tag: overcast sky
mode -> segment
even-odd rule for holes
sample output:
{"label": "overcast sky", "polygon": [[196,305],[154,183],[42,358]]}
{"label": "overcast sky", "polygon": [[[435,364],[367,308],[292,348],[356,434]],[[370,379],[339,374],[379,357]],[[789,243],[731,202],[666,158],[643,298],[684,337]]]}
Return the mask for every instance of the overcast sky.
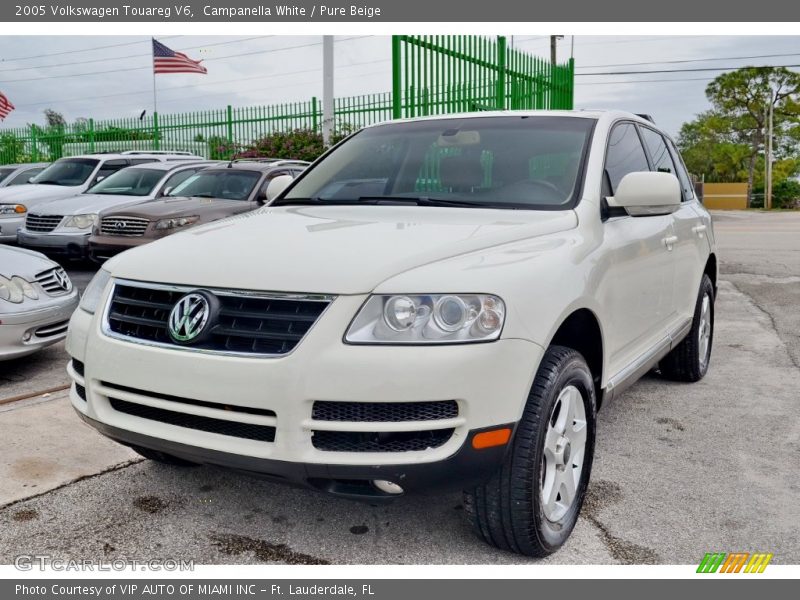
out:
{"label": "overcast sky", "polygon": [[[575,36],[574,49],[577,70],[575,108],[617,108],[650,114],[673,135],[683,123],[708,107],[703,90],[709,81],[722,71],[696,71],[642,75],[584,75],[600,71],[695,69],[771,64],[800,65],[800,36]],[[0,36],[0,88],[18,108],[0,125],[0,129],[43,122],[42,110],[53,107],[69,120],[79,117],[108,118],[139,115],[143,109],[152,110],[153,96],[150,38],[141,36]],[[303,100],[322,95],[322,49],[320,36],[164,36],[157,38],[171,48],[204,60],[209,75],[185,74],[157,76],[159,113],[176,112]],[[344,96],[391,90],[390,38],[381,36],[337,36],[335,46],[335,96]],[[549,40],[546,36],[514,36],[515,47],[549,57]],[[559,42],[559,61],[570,57],[570,36]],[[745,59],[733,58],[776,54],[785,56]]]}

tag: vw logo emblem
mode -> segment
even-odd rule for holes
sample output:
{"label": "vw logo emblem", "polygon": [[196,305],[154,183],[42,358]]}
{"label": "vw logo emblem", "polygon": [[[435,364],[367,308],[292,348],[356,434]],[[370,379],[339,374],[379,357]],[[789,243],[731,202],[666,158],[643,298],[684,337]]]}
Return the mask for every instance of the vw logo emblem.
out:
{"label": "vw logo emblem", "polygon": [[71,285],[69,278],[63,270],[59,269],[54,272],[54,276],[58,285],[64,290],[67,291],[70,289]]}
{"label": "vw logo emblem", "polygon": [[174,306],[170,313],[168,323],[168,331],[173,340],[184,343],[196,339],[203,331],[209,319],[210,313],[210,304],[204,295],[197,293],[189,293],[181,298]]}

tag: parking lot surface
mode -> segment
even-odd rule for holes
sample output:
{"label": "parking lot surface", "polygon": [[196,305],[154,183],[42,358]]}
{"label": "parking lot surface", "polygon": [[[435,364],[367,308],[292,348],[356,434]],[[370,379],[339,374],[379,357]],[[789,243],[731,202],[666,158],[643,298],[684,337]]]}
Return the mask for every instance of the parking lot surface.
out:
{"label": "parking lot surface", "polygon": [[[597,448],[589,495],[574,533],[563,549],[543,562],[570,564],[641,563],[695,564],[709,551],[773,551],[773,563],[800,563],[800,421],[797,417],[800,393],[800,213],[729,212],[715,214],[721,274],[712,365],[706,378],[694,386],[667,382],[652,373],[599,412]],[[199,563],[317,563],[505,564],[537,562],[489,548],[474,538],[465,522],[460,494],[407,497],[387,506],[371,506],[291,488],[210,467],[175,468],[136,459],[134,454],[103,439],[73,416],[64,390],[0,405],[0,480],[10,483],[0,494],[0,563],[9,563],[19,554],[48,554],[60,558],[155,558],[192,559]],[[0,365],[0,400],[66,384],[63,344],[30,358]],[[92,271],[80,266],[69,269],[77,284],[85,285]]]}

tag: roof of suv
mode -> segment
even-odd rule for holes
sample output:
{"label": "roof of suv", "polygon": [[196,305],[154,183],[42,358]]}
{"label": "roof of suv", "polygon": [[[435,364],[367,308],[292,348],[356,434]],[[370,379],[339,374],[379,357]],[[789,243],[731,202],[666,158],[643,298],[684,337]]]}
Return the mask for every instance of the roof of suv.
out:
{"label": "roof of suv", "polygon": [[181,168],[198,167],[198,166],[209,167],[220,166],[226,164],[222,161],[218,161],[198,159],[189,159],[191,160],[172,161],[168,162],[162,161],[138,164],[129,166],[124,169],[126,171],[130,169],[143,169],[169,171]]}
{"label": "roof of suv", "polygon": [[231,161],[226,164],[221,164],[216,168],[268,171],[274,168],[294,167],[295,168],[307,168],[311,163],[307,161],[288,159],[276,159],[268,158],[260,159],[236,159]]}
{"label": "roof of suv", "polygon": [[577,109],[573,110],[521,110],[487,111],[461,113],[443,114],[394,120],[389,120],[369,125],[365,129],[388,124],[434,120],[464,119],[494,117],[566,117],[595,119],[606,118],[614,119],[623,118],[653,125],[653,118],[646,119],[639,115],[625,111],[609,109]]}
{"label": "roof of suv", "polygon": [[97,152],[99,153],[89,153],[71,156],[66,156],[57,160],[82,159],[96,159],[100,160],[117,159],[129,159],[152,158],[159,161],[164,161],[170,158],[181,161],[192,160],[203,160],[204,157],[181,154],[155,153],[146,153],[134,154]]}

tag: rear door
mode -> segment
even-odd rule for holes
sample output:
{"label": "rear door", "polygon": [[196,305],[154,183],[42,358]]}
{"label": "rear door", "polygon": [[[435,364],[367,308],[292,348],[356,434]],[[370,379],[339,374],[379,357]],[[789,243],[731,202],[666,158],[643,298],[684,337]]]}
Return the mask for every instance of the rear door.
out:
{"label": "rear door", "polygon": [[[605,263],[605,276],[600,284],[600,299],[611,321],[606,329],[610,375],[615,375],[648,352],[666,337],[672,314],[675,270],[672,252],[668,247],[673,235],[673,220],[671,215],[631,217],[622,209],[612,209],[605,221],[602,259]],[[650,170],[650,164],[636,126],[628,121],[615,124],[609,136],[605,162],[603,197],[613,196],[622,178],[629,173]]]}

